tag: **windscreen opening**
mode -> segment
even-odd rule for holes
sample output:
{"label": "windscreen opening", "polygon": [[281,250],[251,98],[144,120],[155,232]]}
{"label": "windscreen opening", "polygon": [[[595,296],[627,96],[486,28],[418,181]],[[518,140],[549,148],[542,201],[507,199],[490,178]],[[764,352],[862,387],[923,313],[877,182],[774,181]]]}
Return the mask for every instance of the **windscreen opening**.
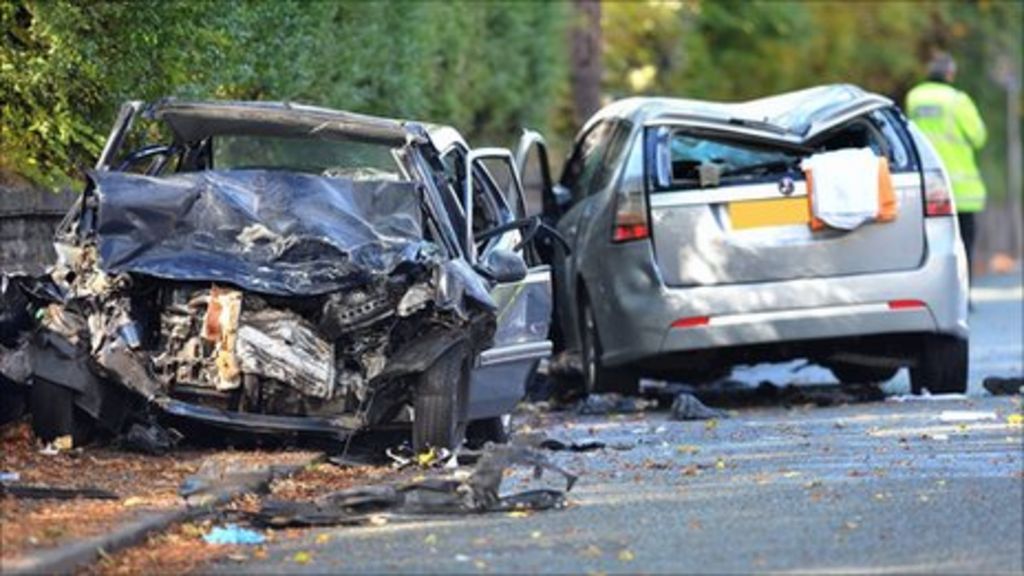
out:
{"label": "windscreen opening", "polygon": [[400,170],[391,147],[385,144],[348,140],[245,135],[221,135],[214,137],[213,148],[214,165],[219,170],[246,169],[280,170],[354,179],[400,179]]}

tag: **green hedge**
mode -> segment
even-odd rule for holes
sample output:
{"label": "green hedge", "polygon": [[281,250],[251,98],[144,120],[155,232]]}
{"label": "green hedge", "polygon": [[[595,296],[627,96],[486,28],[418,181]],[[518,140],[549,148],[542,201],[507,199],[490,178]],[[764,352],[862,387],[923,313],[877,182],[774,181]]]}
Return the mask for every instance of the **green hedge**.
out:
{"label": "green hedge", "polygon": [[522,125],[546,129],[565,79],[563,27],[569,6],[557,3],[485,2],[317,2],[286,0],[251,0],[231,3],[215,0],[104,2],[9,0],[0,5],[0,101],[2,108],[0,169],[51,187],[63,186],[93,162],[119,103],[128,99],[150,100],[162,97],[266,99],[299,101],[362,112],[453,123],[476,140],[508,144]]}

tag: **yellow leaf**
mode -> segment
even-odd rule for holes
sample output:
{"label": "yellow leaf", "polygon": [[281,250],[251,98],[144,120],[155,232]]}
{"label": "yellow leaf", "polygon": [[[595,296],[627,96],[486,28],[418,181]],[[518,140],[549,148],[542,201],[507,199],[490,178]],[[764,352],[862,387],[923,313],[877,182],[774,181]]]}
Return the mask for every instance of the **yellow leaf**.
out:
{"label": "yellow leaf", "polygon": [[145,500],[140,497],[135,496],[124,499],[123,506],[128,508],[132,507],[136,507],[141,505],[145,503]]}
{"label": "yellow leaf", "polygon": [[620,551],[618,555],[618,560],[625,562],[633,561],[635,559],[635,555],[628,549],[623,549],[625,550]]}
{"label": "yellow leaf", "polygon": [[1007,418],[1007,425],[1014,427],[1020,427],[1024,426],[1024,414],[1019,413],[1010,414]]}
{"label": "yellow leaf", "polygon": [[678,453],[689,454],[695,454],[699,452],[699,447],[692,445],[679,445],[676,449]]}
{"label": "yellow leaf", "polygon": [[726,466],[725,461],[720,458],[716,460],[716,464],[715,465],[716,469],[724,469]]}
{"label": "yellow leaf", "polygon": [[416,458],[418,464],[423,467],[428,467],[434,463],[438,457],[438,453],[432,446],[428,451],[418,454]]}
{"label": "yellow leaf", "polygon": [[531,534],[531,538],[534,539],[539,539],[543,536],[541,531],[533,531]]}
{"label": "yellow leaf", "polygon": [[423,542],[428,545],[432,545],[436,544],[437,540],[437,538],[435,534],[429,534],[424,538]]}
{"label": "yellow leaf", "polygon": [[600,556],[604,553],[600,548],[595,545],[591,544],[585,549],[581,553],[582,555],[586,556],[595,557]]}
{"label": "yellow leaf", "polygon": [[53,444],[56,449],[62,451],[66,451],[72,449],[73,445],[73,440],[71,435],[66,435],[56,438],[53,442]]}
{"label": "yellow leaf", "polygon": [[479,570],[485,570],[487,567],[487,563],[481,560],[477,560],[475,561],[474,562],[474,566]]}
{"label": "yellow leaf", "polygon": [[709,431],[714,430],[717,426],[717,419],[710,419],[705,422],[705,429]]}
{"label": "yellow leaf", "polygon": [[507,516],[511,518],[525,518],[531,516],[530,512],[523,510],[514,510],[507,513]]}
{"label": "yellow leaf", "polygon": [[325,544],[329,542],[332,536],[326,533],[322,533],[316,536],[315,542],[318,544]]}
{"label": "yellow leaf", "polygon": [[296,563],[305,565],[312,561],[312,554],[307,551],[299,551],[294,554],[292,560]]}

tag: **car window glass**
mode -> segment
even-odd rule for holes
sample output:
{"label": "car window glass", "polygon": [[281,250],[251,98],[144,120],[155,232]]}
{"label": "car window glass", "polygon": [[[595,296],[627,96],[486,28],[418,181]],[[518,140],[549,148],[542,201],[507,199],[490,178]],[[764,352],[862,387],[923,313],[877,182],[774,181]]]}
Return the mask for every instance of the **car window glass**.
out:
{"label": "car window glass", "polygon": [[598,164],[597,174],[589,184],[586,191],[587,196],[597,193],[608,185],[620,162],[631,132],[632,124],[626,120],[615,123],[613,132],[609,138],[606,149]]}
{"label": "car window glass", "polygon": [[[472,231],[476,234],[494,227],[501,223],[501,210],[493,195],[493,191],[489,189],[488,182],[492,182],[484,169],[474,167],[475,172],[479,172],[473,180],[473,200]],[[446,177],[456,192],[455,196],[460,210],[464,213],[462,198],[465,182],[465,166],[466,152],[461,148],[457,146],[446,151],[442,157]]]}
{"label": "car window glass", "polygon": [[895,118],[892,112],[875,111],[872,115],[872,119],[888,143],[889,151],[888,159],[891,169],[895,171],[904,170],[912,170],[914,166],[904,131]]}
{"label": "car window glass", "polygon": [[592,128],[582,139],[574,151],[565,169],[561,183],[571,191],[574,203],[585,197],[590,187],[590,183],[597,173],[608,142],[608,137],[613,127],[610,121],[604,121]]}

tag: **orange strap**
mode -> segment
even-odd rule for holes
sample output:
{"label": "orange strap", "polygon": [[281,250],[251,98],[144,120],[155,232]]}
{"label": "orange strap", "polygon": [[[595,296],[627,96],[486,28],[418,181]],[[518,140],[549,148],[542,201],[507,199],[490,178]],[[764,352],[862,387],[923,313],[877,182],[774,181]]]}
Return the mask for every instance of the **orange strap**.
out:
{"label": "orange strap", "polygon": [[[879,157],[878,196],[878,208],[875,218],[876,222],[888,222],[896,219],[898,212],[898,207],[888,162],[885,157]],[[814,231],[818,231],[828,227],[825,223],[814,216],[813,201],[814,192],[812,170],[805,170],[805,176],[807,191],[808,208],[810,216],[809,226]]]}

